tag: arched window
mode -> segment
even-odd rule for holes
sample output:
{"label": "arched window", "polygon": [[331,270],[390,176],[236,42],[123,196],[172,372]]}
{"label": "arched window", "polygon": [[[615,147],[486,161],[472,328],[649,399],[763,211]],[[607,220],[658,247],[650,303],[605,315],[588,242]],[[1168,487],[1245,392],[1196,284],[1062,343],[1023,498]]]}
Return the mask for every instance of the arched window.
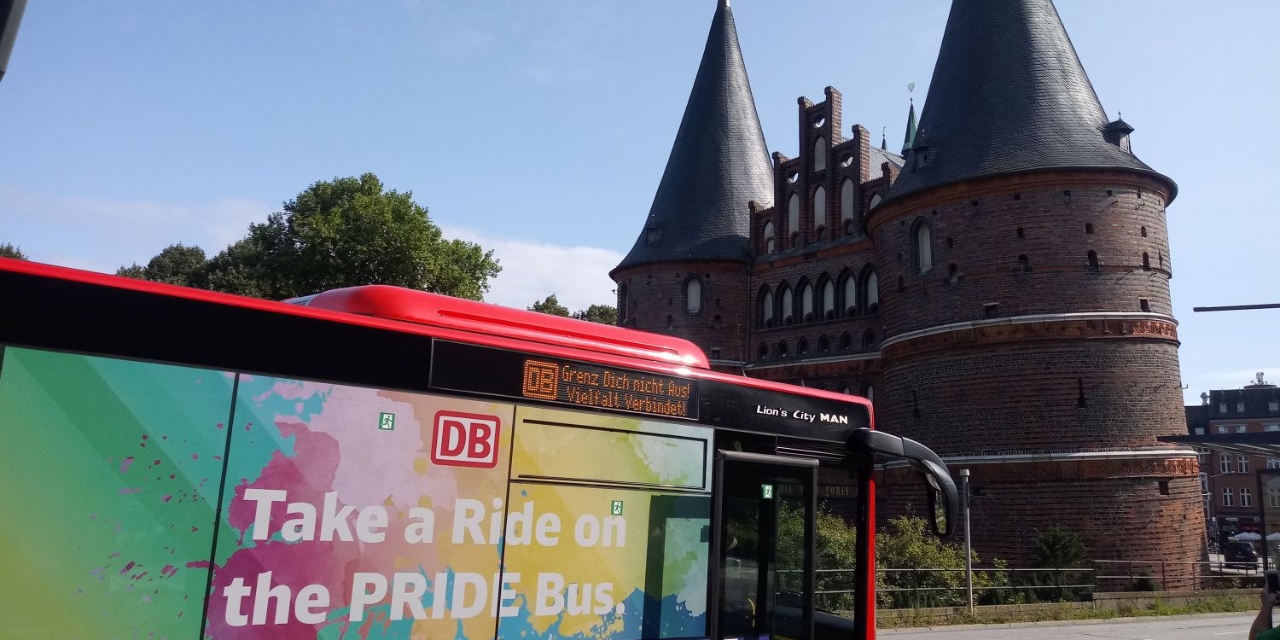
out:
{"label": "arched window", "polygon": [[869,209],[876,207],[880,203],[882,199],[881,195],[877,193],[872,196],[869,202]]}
{"label": "arched window", "polygon": [[674,331],[674,319],[672,315],[668,315],[666,319],[666,323],[667,331]]}
{"label": "arched window", "polygon": [[832,319],[836,316],[835,295],[835,287],[833,282],[828,279],[823,286],[822,291],[822,307],[821,311],[823,319]]}
{"label": "arched window", "polygon": [[827,335],[824,334],[819,337],[818,344],[818,350],[821,354],[829,351],[831,346],[830,340]]}
{"label": "arched window", "polygon": [[874,386],[870,383],[865,383],[862,388],[861,395],[874,404]]}
{"label": "arched window", "polygon": [[699,279],[695,277],[691,277],[686,281],[685,288],[685,307],[686,313],[693,314],[700,313],[702,306],[702,284]]}
{"label": "arched window", "polygon": [[851,333],[846,331],[841,336],[839,346],[840,350],[847,350],[851,348],[853,339]]}
{"label": "arched window", "polygon": [[798,340],[797,345],[797,355],[806,355],[809,350],[808,340],[802,337]]}
{"label": "arched window", "polygon": [[873,348],[876,344],[876,336],[872,330],[868,329],[862,336],[862,349],[867,350]]}
{"label": "arched window", "polygon": [[851,394],[851,389],[848,383],[841,383],[838,388],[838,392],[847,395]]}
{"label": "arched window", "polygon": [[843,291],[844,299],[843,301],[845,314],[851,316],[855,314],[857,310],[858,299],[857,290],[857,279],[851,274],[847,274],[844,279]]}
{"label": "arched window", "polygon": [[763,234],[765,249],[766,253],[771,254],[776,252],[776,238],[775,227],[772,221],[768,221],[764,226],[762,236]]}
{"label": "arched window", "polygon": [[814,191],[814,203],[813,207],[814,217],[813,221],[815,232],[824,227],[826,222],[826,192],[824,187],[820,186]]}
{"label": "arched window", "polygon": [[814,300],[812,287],[807,281],[802,285],[800,294],[801,306],[800,312],[803,321],[808,322],[814,320],[813,309],[813,304]]}
{"label": "arched window", "polygon": [[620,321],[625,321],[627,317],[628,303],[628,286],[625,284],[621,284],[618,289],[618,317]]}
{"label": "arched window", "polygon": [[1090,270],[1097,271],[1099,268],[1099,263],[1096,251],[1091,250],[1087,252],[1088,266]]}
{"label": "arched window", "polygon": [[782,323],[784,325],[790,325],[794,323],[794,300],[792,292],[784,283],[780,298]]}
{"label": "arched window", "polygon": [[800,221],[800,198],[798,194],[793,193],[789,199],[788,208],[788,229],[787,227],[788,236],[791,240],[791,246],[797,246],[799,241]]}
{"label": "arched window", "polygon": [[931,227],[927,222],[920,220],[915,225],[912,232],[913,242],[913,255],[917,274],[924,274],[932,269],[932,250]]}
{"label": "arched window", "polygon": [[774,323],[774,297],[772,292],[766,286],[759,297],[760,303],[760,310],[761,326],[768,328],[772,327]]}
{"label": "arched window", "polygon": [[824,137],[820,136],[815,140],[814,149],[814,171],[820,171],[825,170],[827,161],[826,156],[826,141]]}
{"label": "arched window", "polygon": [[851,179],[845,179],[841,188],[841,217],[842,223],[847,223],[853,220],[855,210],[854,193],[854,181]]}
{"label": "arched window", "polygon": [[878,278],[874,269],[868,269],[863,278],[864,284],[862,292],[862,298],[865,302],[865,308],[868,313],[875,312],[878,308]]}
{"label": "arched window", "polygon": [[788,344],[784,339],[777,344],[776,350],[777,358],[781,359],[786,358],[789,354]]}
{"label": "arched window", "polygon": [[1142,255],[1142,270],[1150,270],[1150,261],[1148,253],[1144,252]]}
{"label": "arched window", "polygon": [[767,360],[769,356],[769,349],[767,343],[760,343],[758,350],[758,354],[757,356],[758,360]]}

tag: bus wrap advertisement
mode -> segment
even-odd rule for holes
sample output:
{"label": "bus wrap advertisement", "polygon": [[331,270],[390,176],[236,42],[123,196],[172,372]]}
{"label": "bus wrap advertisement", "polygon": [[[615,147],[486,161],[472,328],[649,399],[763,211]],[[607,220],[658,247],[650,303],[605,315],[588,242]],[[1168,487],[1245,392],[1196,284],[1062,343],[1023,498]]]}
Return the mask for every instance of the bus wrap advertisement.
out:
{"label": "bus wrap advertisement", "polygon": [[0,582],[0,617],[15,636],[319,639],[374,638],[681,638],[705,635],[710,477],[710,429],[633,417],[590,414],[450,396],[394,391],[9,347],[0,364],[0,421],[11,442],[0,453],[7,480],[0,487],[0,573],[13,578]]}

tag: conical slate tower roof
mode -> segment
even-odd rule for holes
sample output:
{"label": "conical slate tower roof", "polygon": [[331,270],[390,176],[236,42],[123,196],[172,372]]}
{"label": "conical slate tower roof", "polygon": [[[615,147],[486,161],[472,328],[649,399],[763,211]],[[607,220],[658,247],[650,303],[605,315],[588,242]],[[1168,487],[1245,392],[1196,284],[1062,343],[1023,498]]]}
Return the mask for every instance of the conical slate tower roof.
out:
{"label": "conical slate tower roof", "polygon": [[913,100],[909,108],[909,114],[904,136],[904,142],[901,153],[904,157],[914,145],[915,139],[917,132],[917,126],[916,115]]}
{"label": "conical slate tower roof", "polygon": [[954,0],[912,151],[907,155],[904,169],[890,190],[889,200],[940,185],[978,177],[1052,168],[1109,168],[1148,172],[1176,187],[1126,150],[1103,139],[1108,120],[1051,0]]}
{"label": "conical slate tower roof", "polygon": [[747,260],[749,256],[749,200],[770,207],[773,199],[772,168],[745,69],[731,11],[726,0],[719,2],[696,78],[673,147],[647,219],[637,241],[618,269],[645,263],[690,260]]}

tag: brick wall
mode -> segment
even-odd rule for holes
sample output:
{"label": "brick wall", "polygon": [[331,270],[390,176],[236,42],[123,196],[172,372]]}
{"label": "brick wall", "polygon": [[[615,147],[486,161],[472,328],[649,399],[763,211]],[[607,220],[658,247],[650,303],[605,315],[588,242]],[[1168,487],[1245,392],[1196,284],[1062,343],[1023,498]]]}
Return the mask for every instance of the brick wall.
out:
{"label": "brick wall", "polygon": [[[621,326],[662,334],[678,336],[692,341],[713,359],[744,361],[749,354],[745,349],[749,303],[747,264],[732,262],[693,262],[689,263],[663,263],[643,265],[615,273],[615,280],[619,286],[619,322]],[[698,313],[687,313],[685,302],[685,285],[692,276],[701,281],[702,307]],[[624,305],[622,298],[624,290],[627,298]]]}
{"label": "brick wall", "polygon": [[[1168,281],[1172,274],[1164,212],[1164,196],[1149,186],[1090,173],[1053,174],[1055,184],[1045,185],[1046,176],[1026,177],[971,189],[949,188],[950,201],[936,199],[913,206],[888,205],[890,210],[873,214],[869,222],[879,272],[885,329],[891,335],[943,324],[1017,315],[1095,311],[1142,312],[1145,298],[1148,312],[1172,315]],[[932,238],[932,268],[919,274],[912,230],[920,223],[929,224]],[[1090,267],[1089,252],[1096,254],[1097,267]]]}
{"label": "brick wall", "polygon": [[[1035,566],[1034,540],[1038,534],[1058,525],[1083,534],[1090,560],[1130,560],[1140,567],[1156,566],[1164,559],[1170,588],[1194,587],[1192,564],[1206,559],[1204,513],[1200,503],[1198,482],[1193,473],[1196,461],[1187,458],[1138,461],[1042,462],[1019,464],[964,465],[970,469],[972,541],[984,564],[998,557],[1017,567]],[[925,500],[921,482],[913,471],[894,470],[877,484],[877,510],[882,528],[893,516],[908,513],[923,515]],[[963,526],[961,522],[950,540],[962,541]]]}

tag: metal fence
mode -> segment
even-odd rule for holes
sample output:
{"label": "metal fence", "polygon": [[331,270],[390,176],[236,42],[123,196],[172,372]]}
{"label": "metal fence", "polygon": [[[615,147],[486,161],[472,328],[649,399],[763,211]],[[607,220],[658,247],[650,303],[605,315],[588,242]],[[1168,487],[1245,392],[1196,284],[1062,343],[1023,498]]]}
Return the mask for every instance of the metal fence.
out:
{"label": "metal fence", "polygon": [[[1200,562],[1183,562],[1097,561],[1087,566],[1066,568],[974,567],[973,593],[975,604],[1010,604],[1040,602],[1089,601],[1095,592],[1149,591],[1238,588],[1260,586],[1264,575],[1259,564],[1218,561]],[[965,568],[877,568],[877,593],[881,604],[895,608],[912,608],[946,606],[962,606],[966,605]],[[850,569],[825,569],[817,571],[817,605],[825,609],[838,610],[850,606],[854,589],[854,572]]]}

